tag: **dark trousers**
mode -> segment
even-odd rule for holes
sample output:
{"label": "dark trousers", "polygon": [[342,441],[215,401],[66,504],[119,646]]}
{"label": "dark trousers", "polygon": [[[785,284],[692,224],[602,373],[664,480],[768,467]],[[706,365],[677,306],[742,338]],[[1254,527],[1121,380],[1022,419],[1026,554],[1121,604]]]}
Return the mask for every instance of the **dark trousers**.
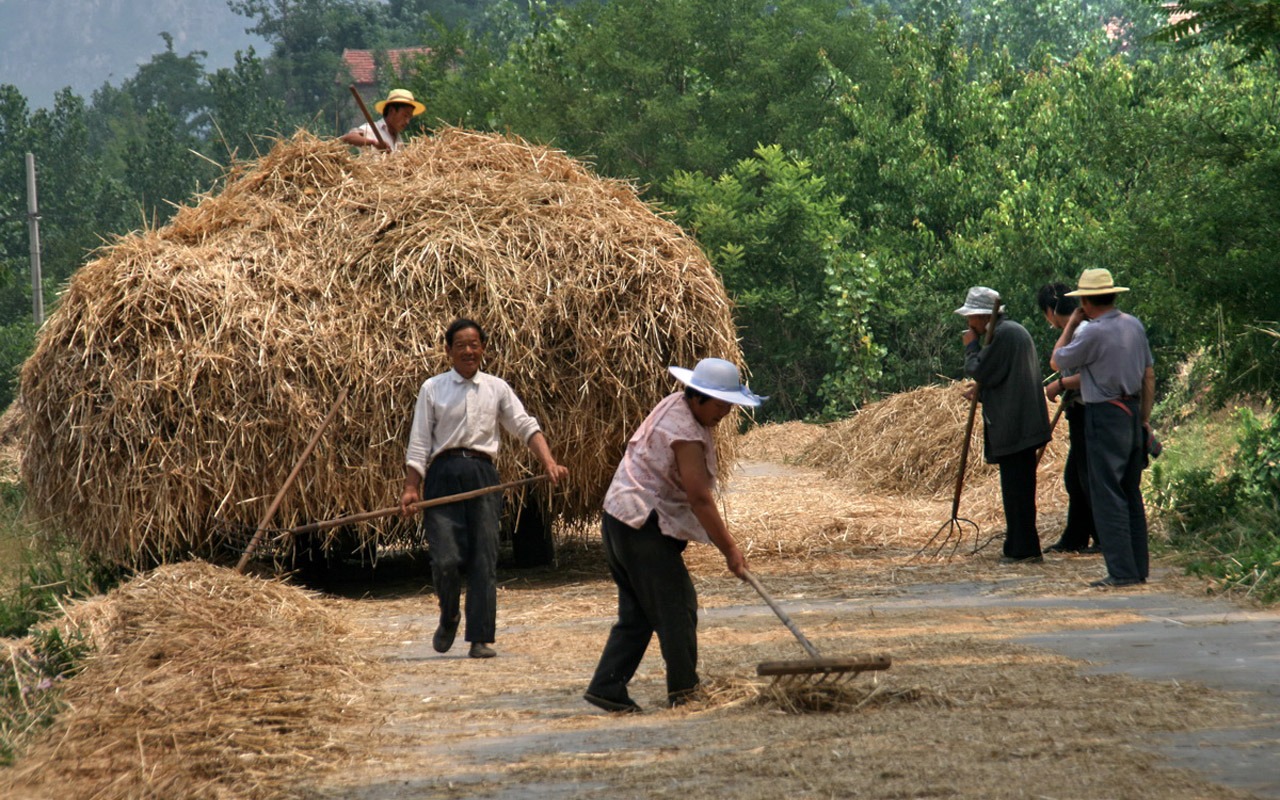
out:
{"label": "dark trousers", "polygon": [[1004,556],[1020,559],[1036,557],[1042,555],[1036,523],[1036,454],[1039,447],[1033,447],[1019,452],[999,457],[996,461],[999,469],[1006,529],[1003,551]]}
{"label": "dark trousers", "polygon": [[[494,642],[496,629],[496,573],[499,527],[502,505],[502,493],[496,492],[467,500],[423,509],[422,523],[430,551],[434,586],[439,600],[441,622],[447,625],[456,623],[460,616],[461,587],[464,579],[467,587],[465,641],[487,643]],[[430,499],[497,485],[500,478],[492,462],[474,458],[443,456],[432,461],[424,481],[423,498]]]}
{"label": "dark trousers", "polygon": [[1145,580],[1148,576],[1149,564],[1147,523],[1140,484],[1145,461],[1143,446],[1143,428],[1137,401],[1122,401],[1123,407],[1110,403],[1089,403],[1086,408],[1089,488],[1097,534],[1109,575],[1116,580]]}
{"label": "dark trousers", "polygon": [[592,694],[621,701],[627,698],[627,685],[638,669],[652,636],[656,632],[667,671],[668,697],[674,699],[695,689],[699,683],[697,671],[697,597],[682,555],[687,543],[664,535],[660,532],[655,513],[640,529],[633,528],[605,513],[603,518],[602,535],[607,563],[618,590],[618,618],[612,628],[588,690]]}
{"label": "dark trousers", "polygon": [[1087,440],[1084,417],[1085,406],[1071,402],[1064,413],[1067,419],[1069,436],[1069,449],[1064,468],[1064,483],[1068,498],[1067,522],[1059,543],[1064,549],[1079,550],[1088,547],[1091,541],[1097,543],[1096,528],[1089,496],[1087,452]]}

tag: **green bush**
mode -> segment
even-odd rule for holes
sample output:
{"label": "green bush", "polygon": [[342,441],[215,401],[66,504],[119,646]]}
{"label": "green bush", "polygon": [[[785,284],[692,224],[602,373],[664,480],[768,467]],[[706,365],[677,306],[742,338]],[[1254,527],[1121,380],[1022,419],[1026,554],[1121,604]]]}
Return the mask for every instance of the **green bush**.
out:
{"label": "green bush", "polygon": [[[1261,420],[1251,409],[1243,408],[1236,413],[1236,453],[1220,465],[1190,463],[1196,459],[1177,456],[1178,449],[1196,449],[1181,443],[1167,462],[1154,464],[1151,471],[1152,505],[1164,521],[1171,546],[1182,552],[1189,572],[1213,578],[1220,590],[1241,590],[1265,602],[1280,600],[1280,534],[1280,418],[1280,414],[1272,413],[1268,421]],[[1205,427],[1183,435],[1184,441],[1205,440]]]}

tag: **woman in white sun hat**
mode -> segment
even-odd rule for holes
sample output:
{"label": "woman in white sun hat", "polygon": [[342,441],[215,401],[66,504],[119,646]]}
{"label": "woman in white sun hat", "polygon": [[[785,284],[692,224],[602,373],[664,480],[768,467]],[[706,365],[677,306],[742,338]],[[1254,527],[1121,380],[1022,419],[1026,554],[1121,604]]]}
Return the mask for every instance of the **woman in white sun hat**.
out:
{"label": "woman in white sun hat", "polygon": [[354,128],[339,139],[345,143],[359,147],[373,147],[393,152],[402,145],[401,135],[407,127],[412,118],[425,112],[425,106],[416,100],[411,91],[404,89],[392,89],[387,98],[376,103],[374,108],[383,118],[375,123],[382,140],[380,144],[374,130],[368,123]]}
{"label": "woman in white sun hat", "polygon": [[714,428],[737,406],[756,407],[764,400],[741,383],[738,368],[726,359],[709,358],[699,361],[693,370],[671,366],[668,371],[686,387],[667,396],[654,408],[630,440],[603,502],[602,540],[610,571],[618,588],[618,615],[584,699],[612,713],[640,711],[626,690],[655,632],[667,670],[667,705],[676,706],[688,701],[697,692],[697,596],[682,555],[689,541],[714,544],[724,556],[729,571],[743,579],[748,564],[719,513],[713,495],[717,466]]}

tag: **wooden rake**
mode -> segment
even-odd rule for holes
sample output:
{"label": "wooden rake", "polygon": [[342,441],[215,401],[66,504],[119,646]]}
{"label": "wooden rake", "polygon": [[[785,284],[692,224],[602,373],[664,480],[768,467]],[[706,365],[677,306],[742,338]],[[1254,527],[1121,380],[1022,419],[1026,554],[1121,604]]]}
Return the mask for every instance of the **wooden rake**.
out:
{"label": "wooden rake", "polygon": [[858,657],[823,657],[790,617],[770,595],[751,572],[744,570],[744,576],[796,638],[811,657],[806,659],[763,662],[757,665],[757,675],[772,677],[775,684],[785,688],[834,686],[865,671],[889,669],[892,660],[887,656],[881,655]]}
{"label": "wooden rake", "polygon": [[[976,522],[958,516],[973,428],[975,424],[980,385],[975,381],[969,408],[956,480],[950,519],[943,523],[931,538],[907,560],[911,561],[925,553],[936,559],[945,552],[949,562],[965,539],[965,526],[972,527],[975,542],[974,553],[986,544],[979,544],[980,528]],[[984,345],[991,345],[1002,302],[998,298],[994,303],[990,322],[985,335]]]}

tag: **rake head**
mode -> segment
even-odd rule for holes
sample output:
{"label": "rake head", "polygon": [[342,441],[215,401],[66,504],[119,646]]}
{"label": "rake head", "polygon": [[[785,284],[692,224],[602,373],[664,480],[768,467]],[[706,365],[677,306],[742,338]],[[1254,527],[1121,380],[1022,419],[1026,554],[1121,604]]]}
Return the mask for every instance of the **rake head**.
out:
{"label": "rake head", "polygon": [[788,687],[813,687],[837,685],[865,671],[889,669],[891,662],[890,657],[881,655],[847,658],[830,658],[826,657],[794,660],[764,662],[757,665],[757,676],[772,677],[775,685]]}
{"label": "rake head", "polygon": [[933,558],[941,557],[945,551],[945,558],[949,561],[955,554],[965,539],[965,526],[972,527],[974,542],[974,552],[980,549],[979,541],[980,529],[977,523],[967,519],[954,516],[949,520],[943,523],[927,543],[914,553],[908,561],[912,560],[923,555]]}

